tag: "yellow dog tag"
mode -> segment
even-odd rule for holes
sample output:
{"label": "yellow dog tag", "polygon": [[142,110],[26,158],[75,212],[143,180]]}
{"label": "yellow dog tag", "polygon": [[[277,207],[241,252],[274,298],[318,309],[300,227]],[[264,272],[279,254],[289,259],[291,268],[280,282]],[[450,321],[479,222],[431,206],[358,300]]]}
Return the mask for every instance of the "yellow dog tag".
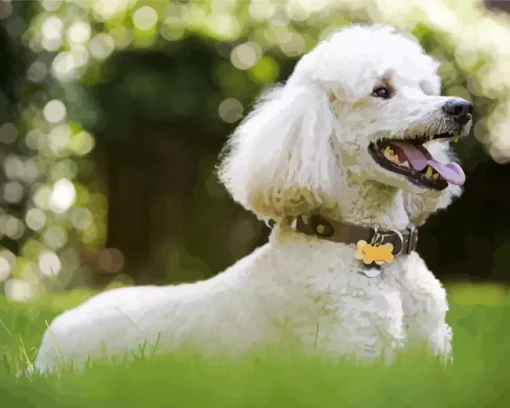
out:
{"label": "yellow dog tag", "polygon": [[362,261],[368,265],[374,262],[378,265],[382,265],[385,263],[390,263],[394,260],[394,256],[392,252],[394,248],[392,244],[388,243],[383,245],[374,245],[370,244],[363,240],[357,241],[357,250],[355,254],[355,258]]}

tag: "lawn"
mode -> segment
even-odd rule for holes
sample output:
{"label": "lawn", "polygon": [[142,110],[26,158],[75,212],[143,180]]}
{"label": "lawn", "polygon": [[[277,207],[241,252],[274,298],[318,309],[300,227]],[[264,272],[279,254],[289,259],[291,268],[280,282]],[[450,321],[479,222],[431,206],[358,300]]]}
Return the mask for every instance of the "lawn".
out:
{"label": "lawn", "polygon": [[352,367],[347,363],[271,353],[255,355],[239,360],[203,359],[190,355],[147,357],[130,364],[98,365],[80,374],[69,371],[59,377],[15,379],[14,373],[33,359],[41,335],[47,324],[58,312],[75,304],[89,295],[83,292],[50,297],[33,304],[12,304],[0,296],[0,408],[35,407],[194,407],[412,407],[510,407],[510,295],[503,287],[489,286],[453,285],[448,288],[451,305],[449,320],[454,329],[455,365],[446,369],[434,362],[417,355],[404,355],[391,367],[374,366]]}

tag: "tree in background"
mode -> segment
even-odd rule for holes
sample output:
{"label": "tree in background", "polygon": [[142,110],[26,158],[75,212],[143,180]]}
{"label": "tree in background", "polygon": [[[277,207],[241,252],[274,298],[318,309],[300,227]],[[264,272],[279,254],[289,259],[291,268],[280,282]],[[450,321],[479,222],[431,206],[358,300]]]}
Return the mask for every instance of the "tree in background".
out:
{"label": "tree in background", "polygon": [[458,95],[472,101],[476,108],[474,137],[456,146],[469,177],[464,198],[449,211],[433,218],[421,233],[420,250],[431,267],[444,276],[504,279],[509,266],[510,226],[504,217],[510,202],[504,191],[510,172],[503,164],[510,161],[510,106],[509,102],[510,20],[505,14],[489,13],[478,0],[315,0],[263,1],[259,0],[177,1],[117,0],[38,0],[23,7],[4,0],[0,2],[0,15],[6,32],[22,32],[9,38],[11,44],[24,46],[25,53],[14,53],[11,59],[26,62],[26,71],[16,82],[17,116],[2,117],[0,137],[3,172],[1,191],[0,233],[4,247],[0,252],[0,278],[9,297],[25,300],[45,291],[61,290],[84,284],[102,284],[115,276],[129,276],[134,283],[190,281],[211,276],[265,241],[268,229],[232,203],[213,175],[216,158],[227,136],[264,88],[289,76],[297,59],[333,30],[353,22],[382,22],[412,32],[432,55],[441,61],[444,93]]}

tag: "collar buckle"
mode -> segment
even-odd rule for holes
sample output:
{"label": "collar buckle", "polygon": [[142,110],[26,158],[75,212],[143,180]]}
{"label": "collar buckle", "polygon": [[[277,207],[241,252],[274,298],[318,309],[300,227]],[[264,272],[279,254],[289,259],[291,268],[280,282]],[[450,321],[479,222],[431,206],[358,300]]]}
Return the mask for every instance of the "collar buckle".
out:
{"label": "collar buckle", "polygon": [[[385,243],[390,235],[396,237],[396,242],[390,239],[395,245],[398,242],[397,252],[393,254],[395,257],[404,254],[409,254],[413,251],[416,250],[418,238],[418,230],[415,226],[411,224],[405,229],[408,231],[400,231],[396,229],[390,229],[382,231],[376,227],[372,228],[373,233],[370,242],[371,245],[381,245]],[[408,232],[408,236],[404,237],[405,232]]]}
{"label": "collar buckle", "polygon": [[393,229],[389,229],[388,231],[394,234],[398,239],[399,243],[399,247],[398,251],[393,255],[396,256],[397,256],[403,253],[404,251],[405,244],[405,240],[402,234],[399,230]]}
{"label": "collar buckle", "polygon": [[412,224],[411,224],[406,228],[409,232],[409,236],[406,254],[409,254],[417,248],[418,236],[418,229]]}

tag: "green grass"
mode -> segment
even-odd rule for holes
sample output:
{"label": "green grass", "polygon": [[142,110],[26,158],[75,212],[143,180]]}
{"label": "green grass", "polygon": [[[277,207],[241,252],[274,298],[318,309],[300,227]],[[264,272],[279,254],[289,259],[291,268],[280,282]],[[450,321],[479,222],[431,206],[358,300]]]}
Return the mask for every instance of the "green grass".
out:
{"label": "green grass", "polygon": [[13,304],[0,297],[0,408],[39,407],[198,407],[433,407],[510,407],[510,297],[503,287],[458,285],[449,289],[452,310],[448,318],[454,329],[455,365],[446,369],[435,362],[416,354],[406,354],[390,367],[377,365],[354,367],[345,362],[326,361],[317,357],[304,358],[290,353],[280,354],[269,352],[236,360],[201,358],[193,355],[161,356],[141,359],[129,364],[97,365],[80,374],[67,371],[60,376],[15,379],[14,373],[33,359],[41,335],[47,324],[58,312],[79,302],[89,295],[85,292],[43,299],[36,304],[28,305]]}

